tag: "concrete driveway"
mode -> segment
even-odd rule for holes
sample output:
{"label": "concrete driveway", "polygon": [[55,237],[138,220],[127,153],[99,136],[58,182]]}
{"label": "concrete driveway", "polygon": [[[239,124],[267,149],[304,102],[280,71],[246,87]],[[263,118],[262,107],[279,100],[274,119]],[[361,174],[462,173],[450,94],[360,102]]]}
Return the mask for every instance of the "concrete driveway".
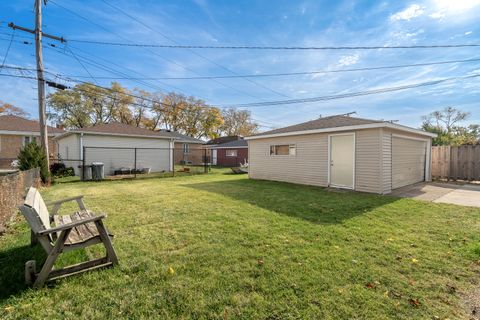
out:
{"label": "concrete driveway", "polygon": [[462,184],[448,183],[432,182],[430,183],[421,183],[396,189],[390,194],[394,196],[410,198],[428,201],[442,203],[447,203],[466,206],[480,207],[480,185],[472,184]]}

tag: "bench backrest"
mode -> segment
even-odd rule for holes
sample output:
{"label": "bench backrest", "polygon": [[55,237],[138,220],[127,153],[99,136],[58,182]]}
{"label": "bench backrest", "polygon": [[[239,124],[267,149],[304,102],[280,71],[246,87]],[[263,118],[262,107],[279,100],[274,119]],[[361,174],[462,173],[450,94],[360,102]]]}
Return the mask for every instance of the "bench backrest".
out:
{"label": "bench backrest", "polygon": [[30,187],[24,202],[24,204],[19,208],[26,219],[29,225],[34,232],[38,232],[44,230],[50,229],[50,218],[48,210],[42,197],[36,188]]}

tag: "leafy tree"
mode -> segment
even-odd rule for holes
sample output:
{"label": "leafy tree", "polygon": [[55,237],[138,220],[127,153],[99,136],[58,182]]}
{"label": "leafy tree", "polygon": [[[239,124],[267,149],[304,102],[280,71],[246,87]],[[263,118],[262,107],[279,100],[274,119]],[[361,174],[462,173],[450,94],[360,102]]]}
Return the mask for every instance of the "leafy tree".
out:
{"label": "leafy tree", "polygon": [[423,122],[422,125],[422,129],[429,132],[436,133],[437,137],[432,140],[433,145],[453,145],[474,144],[478,144],[480,140],[480,125],[472,124],[466,127],[460,126],[458,124],[459,122],[467,120],[471,113],[461,111],[453,107],[447,107],[442,110],[433,112],[426,116],[422,117]]}
{"label": "leafy tree", "polygon": [[41,147],[36,144],[35,140],[30,143],[24,146],[21,150],[18,156],[19,164],[19,169],[23,171],[23,170],[27,170],[39,167],[40,171],[41,178],[44,183],[47,183],[49,180],[49,173],[47,165],[46,156],[44,151]]}
{"label": "leafy tree", "polygon": [[26,112],[22,109],[11,104],[0,101],[0,116],[3,115],[12,115],[21,116],[23,117],[28,116],[28,113]]}
{"label": "leafy tree", "polygon": [[48,96],[48,103],[52,110],[49,115],[50,119],[54,119],[63,124],[68,128],[81,128],[103,123],[108,123],[114,121],[152,130],[163,128],[198,138],[214,138],[222,134],[231,135],[249,135],[256,132],[259,127],[251,118],[250,112],[243,110],[229,109],[222,111],[218,108],[207,105],[205,101],[173,92],[165,94],[152,93],[139,89],[134,89],[133,94],[118,83],[113,82],[109,89],[86,83],[77,85],[71,89],[56,92]]}
{"label": "leafy tree", "polygon": [[55,92],[47,97],[47,101],[53,112],[49,113],[49,117],[62,123],[68,128],[82,128],[113,121],[133,124],[133,116],[128,106],[134,101],[131,96],[125,95],[128,91],[117,83],[112,83],[111,90],[100,88],[91,84],[86,83],[77,85],[71,89],[64,90]]}
{"label": "leafy tree", "polygon": [[246,110],[238,110],[234,108],[230,108],[222,110],[222,115],[224,122],[220,129],[222,133],[229,136],[236,135],[248,136],[257,132],[260,126],[252,120],[250,111]]}

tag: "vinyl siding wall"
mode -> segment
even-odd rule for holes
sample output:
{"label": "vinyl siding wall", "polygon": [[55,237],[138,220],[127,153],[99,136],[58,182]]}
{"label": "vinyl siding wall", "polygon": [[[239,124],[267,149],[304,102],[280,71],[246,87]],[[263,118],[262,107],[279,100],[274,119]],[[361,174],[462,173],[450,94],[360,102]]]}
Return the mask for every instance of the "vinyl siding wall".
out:
{"label": "vinyl siding wall", "polygon": [[[327,187],[328,183],[328,133],[317,134],[249,140],[249,178],[282,181]],[[381,166],[381,142],[380,129],[356,130],[356,147],[355,190],[367,192],[382,193],[380,168]],[[296,156],[270,156],[270,145],[281,145],[284,144],[296,144]]]}
{"label": "vinyl siding wall", "polygon": [[355,190],[364,192],[377,193],[382,193],[381,183],[382,179],[381,172],[382,174],[382,165],[381,158],[382,160],[381,137],[381,129],[368,129],[366,130],[360,130],[356,131],[356,169]]}
{"label": "vinyl siding wall", "polygon": [[[133,169],[135,165],[135,157],[134,148],[162,148],[161,150],[155,149],[147,150],[137,149],[137,168],[151,168],[152,172],[166,171],[170,171],[170,140],[166,139],[161,139],[137,137],[113,136],[108,136],[88,134],[84,134],[82,138],[83,146],[86,147],[85,156],[85,163],[89,165],[93,162],[100,162],[104,163],[105,175],[111,175],[115,169],[124,167]],[[68,147],[69,159],[81,159],[80,144],[80,134],[72,134],[58,140],[59,144],[60,154],[64,159],[67,145]],[[76,174],[79,174],[78,166],[82,161],[71,161],[70,165],[75,168]],[[102,149],[101,147],[121,147],[129,149]],[[100,147],[99,149],[93,148],[88,147]]]}
{"label": "vinyl siding wall", "polygon": [[[328,176],[327,172],[328,168],[328,139],[326,134],[313,134],[311,135],[305,135],[249,140],[249,177],[255,179],[260,179],[280,181],[319,186],[328,186]],[[282,145],[285,144],[296,144],[296,156],[283,155],[270,156],[270,145]]]}

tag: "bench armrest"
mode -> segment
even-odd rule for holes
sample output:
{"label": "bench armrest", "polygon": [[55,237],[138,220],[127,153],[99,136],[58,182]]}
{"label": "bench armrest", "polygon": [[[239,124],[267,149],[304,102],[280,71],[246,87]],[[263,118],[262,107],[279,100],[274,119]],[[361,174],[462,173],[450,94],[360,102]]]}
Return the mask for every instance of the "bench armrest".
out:
{"label": "bench armrest", "polygon": [[73,201],[79,199],[81,199],[85,196],[81,195],[78,195],[80,196],[77,196],[66,198],[59,200],[46,202],[47,207],[48,206],[57,204],[61,204],[66,202]]}
{"label": "bench armrest", "polygon": [[40,231],[36,234],[40,235],[44,235],[54,233],[65,230],[69,229],[92,222],[98,221],[103,219],[104,217],[105,219],[105,215],[98,215],[100,216],[96,216],[92,217],[66,224],[56,227],[45,230]]}
{"label": "bench armrest", "polygon": [[47,202],[46,205],[49,206],[53,205],[54,206],[50,214],[50,216],[52,216],[56,215],[62,204],[66,202],[72,201],[76,201],[78,205],[80,210],[86,210],[85,204],[83,202],[83,195],[78,195],[80,196],[76,196],[63,199],[54,201]]}

